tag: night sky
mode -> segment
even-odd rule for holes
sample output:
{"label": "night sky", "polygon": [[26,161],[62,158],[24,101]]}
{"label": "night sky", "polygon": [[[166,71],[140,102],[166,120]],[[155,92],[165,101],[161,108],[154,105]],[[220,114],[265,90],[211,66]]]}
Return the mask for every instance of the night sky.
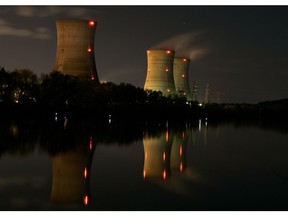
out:
{"label": "night sky", "polygon": [[40,6],[36,7],[20,6],[0,6],[0,65],[8,70],[27,68],[38,74],[47,74],[51,72],[55,58],[56,50],[56,20],[69,18],[90,19],[96,20],[97,24],[95,38],[95,53],[96,65],[100,81],[111,81],[117,83],[123,82],[132,84],[139,87],[143,87],[145,82],[147,65],[146,51],[153,48],[166,49],[176,49],[176,56],[189,55],[192,59],[190,66],[190,87],[195,80],[198,85],[198,95],[199,101],[203,101],[206,84],[209,83],[211,101],[215,103],[220,94],[220,102],[238,102],[255,103],[267,100],[275,100],[288,97],[288,6],[189,6],[61,6]]}

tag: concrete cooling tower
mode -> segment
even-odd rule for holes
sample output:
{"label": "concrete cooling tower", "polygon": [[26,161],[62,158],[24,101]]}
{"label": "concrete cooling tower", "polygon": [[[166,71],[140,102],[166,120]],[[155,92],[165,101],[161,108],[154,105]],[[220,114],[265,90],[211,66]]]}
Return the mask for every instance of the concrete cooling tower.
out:
{"label": "concrete cooling tower", "polygon": [[186,58],[174,58],[174,68],[173,66],[174,79],[176,91],[177,92],[179,96],[186,97],[188,101],[191,101],[192,99],[189,82],[189,71],[190,59]]}
{"label": "concrete cooling tower", "polygon": [[171,50],[148,50],[147,53],[147,72],[145,84],[144,86],[144,90],[148,90],[161,91],[164,96],[172,95],[176,93],[175,88],[173,72],[173,62],[175,54],[175,51]]}
{"label": "concrete cooling tower", "polygon": [[56,59],[53,68],[54,71],[58,71],[64,74],[78,76],[90,79],[99,82],[95,63],[94,50],[94,41],[96,25],[96,21],[86,20],[80,20],[69,19],[65,20],[56,20],[57,34],[57,44]]}

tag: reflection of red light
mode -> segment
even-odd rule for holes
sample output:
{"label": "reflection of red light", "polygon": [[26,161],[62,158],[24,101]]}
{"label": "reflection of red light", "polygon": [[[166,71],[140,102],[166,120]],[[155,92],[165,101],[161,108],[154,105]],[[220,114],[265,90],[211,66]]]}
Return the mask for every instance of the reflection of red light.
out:
{"label": "reflection of red light", "polygon": [[92,73],[91,76],[91,80],[94,80],[94,77]]}
{"label": "reflection of red light", "polygon": [[169,54],[172,52],[169,50],[167,50],[166,53]]}
{"label": "reflection of red light", "polygon": [[183,165],[181,161],[180,166],[180,170],[182,173],[183,169]]}
{"label": "reflection of red light", "polygon": [[88,205],[88,195],[85,195],[84,198],[84,205]]}
{"label": "reflection of red light", "polygon": [[185,136],[185,132],[183,130],[182,134],[182,138],[184,141]]}
{"label": "reflection of red light", "polygon": [[168,129],[165,134],[165,139],[167,143],[169,139],[169,134]]}
{"label": "reflection of red light", "polygon": [[89,21],[89,25],[92,26],[96,25],[95,24],[95,22],[93,21]]}
{"label": "reflection of red light", "polygon": [[182,155],[182,145],[180,145],[180,148],[179,153],[181,157]]}
{"label": "reflection of red light", "polygon": [[143,170],[143,174],[144,180],[146,177],[146,172],[147,171]]}
{"label": "reflection of red light", "polygon": [[90,52],[93,50],[90,48],[88,48],[87,51]]}
{"label": "reflection of red light", "polygon": [[167,176],[166,175],[166,170],[164,170],[162,175],[164,180],[165,180]]}
{"label": "reflection of red light", "polygon": [[87,177],[87,167],[85,167],[84,170],[84,179],[88,178]]}
{"label": "reflection of red light", "polygon": [[163,156],[163,161],[167,160],[166,159],[166,153],[164,151]]}

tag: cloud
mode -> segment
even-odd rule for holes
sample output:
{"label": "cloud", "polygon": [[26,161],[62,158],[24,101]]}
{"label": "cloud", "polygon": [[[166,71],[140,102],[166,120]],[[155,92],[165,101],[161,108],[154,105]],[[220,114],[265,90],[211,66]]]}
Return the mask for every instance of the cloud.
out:
{"label": "cloud", "polygon": [[33,30],[17,28],[13,26],[9,23],[3,19],[0,19],[0,36],[6,36],[25,37],[30,37],[40,39],[48,39],[51,37],[51,33],[49,29],[44,27],[39,27]]}
{"label": "cloud", "polygon": [[192,60],[196,60],[203,57],[204,55],[208,53],[208,49],[203,43],[203,33],[201,32],[190,32],[182,34],[166,39],[158,44],[151,47],[151,49],[171,49],[175,51],[176,52],[176,56],[181,57],[188,57]]}
{"label": "cloud", "polygon": [[14,13],[19,16],[30,17],[46,17],[60,15],[65,15],[65,16],[69,15],[75,17],[80,17],[89,13],[90,11],[89,9],[81,7],[77,7],[73,6],[69,7],[59,6],[20,6],[15,8]]}

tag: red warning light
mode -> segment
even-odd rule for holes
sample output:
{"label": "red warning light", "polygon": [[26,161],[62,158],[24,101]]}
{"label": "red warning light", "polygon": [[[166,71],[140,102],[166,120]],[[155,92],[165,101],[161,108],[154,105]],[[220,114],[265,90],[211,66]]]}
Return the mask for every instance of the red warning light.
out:
{"label": "red warning light", "polygon": [[83,202],[84,200],[84,205],[88,205],[88,200],[89,202],[88,197],[88,195],[85,195],[84,198]]}
{"label": "red warning light", "polygon": [[185,74],[182,74],[182,78],[185,78]]}
{"label": "red warning light", "polygon": [[167,92],[170,92],[170,89],[167,89]]}
{"label": "red warning light", "polygon": [[169,50],[167,50],[166,53],[169,54],[172,52]]}
{"label": "red warning light", "polygon": [[[92,141],[90,139],[90,147],[91,145],[90,149],[91,151],[92,147]],[[91,78],[91,80],[94,80],[94,77],[92,73]]]}
{"label": "red warning light", "polygon": [[[90,137],[89,148],[89,150],[92,150],[92,146],[93,142],[92,137]],[[92,73],[91,80],[94,80],[94,77]]]}
{"label": "red warning light", "polygon": [[164,151],[163,156],[163,161],[167,160],[166,159],[166,153]]}
{"label": "red warning light", "polygon": [[162,174],[164,180],[165,180],[167,176],[166,177],[167,173],[166,175],[166,170],[164,170]]}
{"label": "red warning light", "polygon": [[164,70],[167,72],[170,70],[167,68]]}
{"label": "red warning light", "polygon": [[89,21],[89,26],[94,26],[95,24],[95,22],[93,21]]}
{"label": "red warning light", "polygon": [[85,166],[84,171],[84,179],[88,178],[87,177],[87,168]]}
{"label": "red warning light", "polygon": [[86,50],[89,52],[93,51],[92,50],[90,47]]}
{"label": "red warning light", "polygon": [[147,52],[149,55],[150,51],[150,50],[148,50]]}
{"label": "red warning light", "polygon": [[184,58],[183,61],[186,62],[188,60]]}
{"label": "red warning light", "polygon": [[180,166],[179,168],[181,173],[183,170],[183,163],[181,161]]}

